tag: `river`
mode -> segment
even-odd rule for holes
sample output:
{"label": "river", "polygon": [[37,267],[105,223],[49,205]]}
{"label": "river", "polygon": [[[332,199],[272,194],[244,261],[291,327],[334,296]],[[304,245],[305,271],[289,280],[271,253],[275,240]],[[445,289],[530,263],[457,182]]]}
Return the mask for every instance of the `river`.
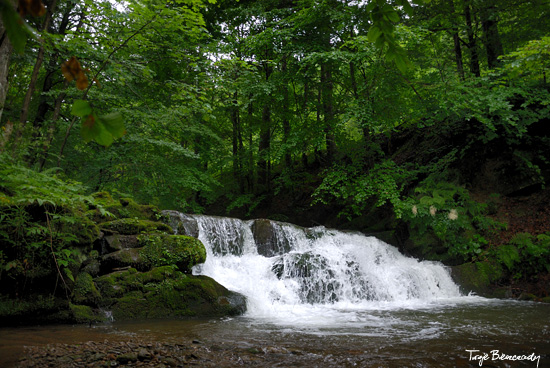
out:
{"label": "river", "polygon": [[[244,221],[233,219],[172,213],[173,226],[181,232],[197,236],[207,247],[207,262],[195,268],[193,273],[211,276],[223,285],[246,296],[248,309],[244,316],[209,320],[162,320],[107,323],[93,326],[53,326],[0,329],[0,353],[10,365],[23,351],[23,346],[110,340],[139,339],[172,343],[188,343],[199,340],[207,349],[223,346],[226,351],[235,349],[235,354],[246,352],[262,357],[247,364],[260,367],[476,367],[550,367],[550,305],[524,301],[488,299],[461,292],[443,265],[435,262],[423,262],[401,255],[397,249],[375,238],[318,227],[307,229],[284,223]],[[258,230],[262,225],[264,231],[261,235]]]}

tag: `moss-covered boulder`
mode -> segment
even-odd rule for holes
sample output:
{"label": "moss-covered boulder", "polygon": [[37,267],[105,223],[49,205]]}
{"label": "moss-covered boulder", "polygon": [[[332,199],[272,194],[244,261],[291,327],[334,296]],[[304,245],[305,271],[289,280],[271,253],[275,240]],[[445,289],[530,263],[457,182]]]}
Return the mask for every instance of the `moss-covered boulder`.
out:
{"label": "moss-covered boulder", "polygon": [[141,246],[137,238],[137,235],[129,235],[111,234],[113,235],[108,235],[104,237],[104,243],[106,247],[106,251],[111,251],[109,252],[132,248],[137,248]]}
{"label": "moss-covered boulder", "polygon": [[100,300],[101,296],[95,284],[91,275],[85,272],[80,272],[77,277],[76,277],[72,295],[72,301],[77,304],[94,305]]}
{"label": "moss-covered boulder", "polygon": [[143,233],[150,232],[161,232],[168,233],[172,234],[174,232],[170,226],[163,223],[154,221],[146,220],[142,220],[134,218],[124,218],[122,219],[105,222],[101,224],[101,229],[111,233],[126,235],[130,235]]}
{"label": "moss-covered boulder", "polygon": [[69,319],[77,323],[88,323],[105,322],[106,317],[97,310],[87,305],[81,305],[69,303],[69,307],[70,315]]}
{"label": "moss-covered boulder", "polygon": [[152,267],[168,265],[175,265],[181,272],[190,273],[193,266],[197,264],[206,262],[206,249],[200,240],[190,237],[182,235],[150,234],[143,234],[138,236],[138,241],[142,246],[139,253],[143,260]]}
{"label": "moss-covered boulder", "polygon": [[151,269],[151,263],[141,255],[142,248],[132,248],[130,249],[124,249],[114,252],[109,253],[103,256],[101,260],[101,273],[108,273],[114,270],[125,268],[135,268],[140,271],[146,271]]}
{"label": "moss-covered boulder", "polygon": [[106,192],[97,192],[92,195],[97,205],[91,205],[87,215],[92,221],[99,223],[109,221],[113,219],[112,217],[119,218],[135,218],[139,219],[157,221],[163,217],[158,207],[151,205],[144,205],[136,203],[132,198],[122,198],[116,199],[112,197],[110,193]]}
{"label": "moss-covered boulder", "polygon": [[449,253],[449,250],[432,232],[428,231],[422,233],[411,231],[410,236],[407,240],[405,240],[400,250],[407,255],[423,260],[438,261],[448,265],[461,265],[465,260],[460,256],[454,256]]}
{"label": "moss-covered boulder", "polygon": [[486,261],[479,261],[481,262],[467,263],[457,266],[451,268],[451,275],[456,283],[460,286],[462,292],[467,294],[471,292],[481,296],[490,297],[505,297],[505,291],[492,286],[504,276],[504,271],[501,265]]}
{"label": "moss-covered boulder", "polygon": [[187,275],[171,266],[155,267],[149,272],[139,272],[133,269],[117,272],[99,277],[95,281],[103,297],[102,306],[111,310],[115,320],[193,316],[218,316],[243,314],[246,308],[246,299],[241,295],[230,291],[209,277]]}

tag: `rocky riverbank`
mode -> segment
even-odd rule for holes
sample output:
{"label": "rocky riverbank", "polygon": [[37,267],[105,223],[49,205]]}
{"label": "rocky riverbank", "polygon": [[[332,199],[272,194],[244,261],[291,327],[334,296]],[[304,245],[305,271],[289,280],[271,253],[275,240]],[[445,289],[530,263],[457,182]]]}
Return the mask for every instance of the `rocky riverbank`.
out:
{"label": "rocky riverbank", "polygon": [[294,361],[293,357],[297,357],[305,355],[299,350],[291,350],[281,347],[238,347],[231,345],[208,345],[196,340],[178,343],[132,340],[116,341],[105,340],[101,342],[91,341],[80,344],[52,344],[36,347],[26,347],[24,354],[15,364],[16,368],[47,367],[66,368],[79,367],[150,367],[180,367],[191,366],[224,368],[244,365],[261,366],[274,366],[285,361]]}

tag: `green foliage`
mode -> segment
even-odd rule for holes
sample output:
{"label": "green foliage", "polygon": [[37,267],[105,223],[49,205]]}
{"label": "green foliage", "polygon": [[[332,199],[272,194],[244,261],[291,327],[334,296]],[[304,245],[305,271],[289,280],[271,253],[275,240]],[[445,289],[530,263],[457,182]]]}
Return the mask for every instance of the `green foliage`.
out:
{"label": "green foliage", "polygon": [[488,255],[497,259],[500,263],[504,264],[515,279],[529,279],[543,272],[550,272],[550,233],[534,236],[528,233],[518,233],[511,239],[509,243],[500,246],[489,251]]}
{"label": "green foliage", "polygon": [[328,203],[334,201],[346,206],[339,215],[346,216],[350,219],[354,216],[360,215],[369,205],[369,200],[373,200],[376,207],[379,207],[387,203],[393,206],[397,217],[401,217],[400,198],[402,189],[405,179],[409,178],[410,174],[390,160],[388,160],[376,165],[365,174],[359,166],[335,166],[325,171],[323,182],[318,187],[313,194],[314,199],[314,203]]}
{"label": "green foliage", "polygon": [[534,79],[546,79],[548,71],[550,68],[550,36],[545,36],[540,39],[527,42],[524,46],[518,48],[514,51],[500,57],[505,63],[502,70],[512,79],[516,79],[522,76],[527,76]]}
{"label": "green foliage", "polygon": [[122,137],[126,132],[124,125],[124,118],[120,112],[114,112],[109,114],[98,116],[88,102],[83,100],[76,100],[74,103],[71,111],[73,115],[80,117],[82,121],[81,128],[81,134],[83,139],[86,143],[92,140],[103,146],[110,146],[114,140]]}
{"label": "green foliage", "polygon": [[430,177],[415,187],[416,196],[405,199],[399,204],[403,214],[403,219],[408,222],[412,230],[422,234],[432,231],[447,249],[451,255],[457,255],[467,259],[479,256],[488,243],[485,237],[504,227],[504,224],[498,222],[487,216],[487,205],[476,201],[471,198],[468,190],[453,183],[435,180]]}
{"label": "green foliage", "polygon": [[15,51],[21,54],[24,52],[28,37],[36,37],[36,32],[20,15],[13,6],[10,0],[0,0],[0,13],[2,22],[8,37]]}
{"label": "green foliage", "polygon": [[[4,154],[0,162],[0,220],[0,241],[6,245],[0,252],[0,278],[5,277],[12,279],[29,279],[50,278],[59,272],[61,277],[73,281],[73,271],[86,256],[74,245],[78,244],[91,246],[92,242],[99,236],[99,229],[83,215],[90,205],[101,207],[93,198],[84,194],[84,187],[78,183],[59,179],[51,172],[39,173],[14,163]],[[24,289],[15,292],[23,293]]]}

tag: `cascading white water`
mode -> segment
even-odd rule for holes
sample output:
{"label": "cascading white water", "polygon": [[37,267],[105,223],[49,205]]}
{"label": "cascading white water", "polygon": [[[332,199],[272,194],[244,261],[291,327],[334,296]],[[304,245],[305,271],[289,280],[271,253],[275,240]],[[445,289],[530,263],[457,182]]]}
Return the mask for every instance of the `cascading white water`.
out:
{"label": "cascading white water", "polygon": [[254,237],[263,238],[252,232],[255,222],[211,216],[178,214],[186,232],[194,232],[207,248],[207,263],[195,267],[194,273],[208,275],[229,289],[242,293],[248,298],[248,315],[256,317],[281,317],[290,312],[300,315],[303,310],[313,311],[350,310],[386,307],[397,308],[418,305],[461,296],[458,288],[443,265],[433,262],[420,261],[404,256],[394,247],[372,237],[318,227],[307,229],[284,223],[265,220],[255,220],[268,227],[269,233],[259,244]]}

